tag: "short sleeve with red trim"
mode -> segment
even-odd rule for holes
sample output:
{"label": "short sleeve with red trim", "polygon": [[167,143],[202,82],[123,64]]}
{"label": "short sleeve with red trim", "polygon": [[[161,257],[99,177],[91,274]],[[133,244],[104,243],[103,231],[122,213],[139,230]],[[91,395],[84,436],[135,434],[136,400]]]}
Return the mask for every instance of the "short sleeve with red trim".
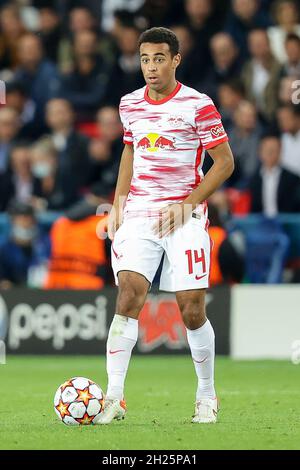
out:
{"label": "short sleeve with red trim", "polygon": [[124,107],[122,104],[122,98],[120,104],[119,109],[119,113],[121,121],[123,125],[123,143],[129,145],[133,145],[133,137],[128,120],[126,118],[126,114],[124,108]]}
{"label": "short sleeve with red trim", "polygon": [[228,141],[228,137],[226,133],[222,124],[221,117],[214,104],[212,100],[207,96],[203,94],[203,100],[201,100],[196,110],[195,122],[197,133],[201,140],[203,147],[207,150],[216,146],[224,142]]}

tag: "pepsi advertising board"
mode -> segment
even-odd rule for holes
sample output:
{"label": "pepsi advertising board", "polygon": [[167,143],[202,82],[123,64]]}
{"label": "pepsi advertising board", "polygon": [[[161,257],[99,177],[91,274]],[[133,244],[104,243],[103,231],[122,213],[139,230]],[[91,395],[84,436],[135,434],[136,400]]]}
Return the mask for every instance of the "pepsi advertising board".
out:
{"label": "pepsi advertising board", "polygon": [[[106,341],[110,324],[115,313],[115,303],[117,291],[113,288],[106,288],[100,291],[78,291],[13,289],[0,292],[0,339],[5,345],[7,353],[20,354],[104,354],[106,349]],[[188,348],[185,329],[174,294],[154,293],[149,294],[139,318],[139,337],[135,352],[143,354],[153,354],[188,353]],[[230,289],[221,287],[209,290],[206,297],[207,307],[207,315],[212,323],[216,334],[216,353],[225,355],[229,354],[229,325],[230,303]]]}

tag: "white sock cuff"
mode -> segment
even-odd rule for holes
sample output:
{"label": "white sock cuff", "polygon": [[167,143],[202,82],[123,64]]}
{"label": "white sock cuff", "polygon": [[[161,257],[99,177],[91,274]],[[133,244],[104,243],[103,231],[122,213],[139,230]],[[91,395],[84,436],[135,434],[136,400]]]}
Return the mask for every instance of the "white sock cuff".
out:
{"label": "white sock cuff", "polygon": [[138,320],[121,315],[115,314],[112,322],[110,327],[109,336],[119,336],[130,339],[133,341],[137,341],[138,335]]}
{"label": "white sock cuff", "polygon": [[186,327],[188,342],[193,344],[195,340],[196,341],[198,345],[206,345],[210,344],[214,341],[215,337],[214,331],[212,326],[209,320],[207,319],[205,323],[199,328],[195,330],[191,330],[187,328]]}

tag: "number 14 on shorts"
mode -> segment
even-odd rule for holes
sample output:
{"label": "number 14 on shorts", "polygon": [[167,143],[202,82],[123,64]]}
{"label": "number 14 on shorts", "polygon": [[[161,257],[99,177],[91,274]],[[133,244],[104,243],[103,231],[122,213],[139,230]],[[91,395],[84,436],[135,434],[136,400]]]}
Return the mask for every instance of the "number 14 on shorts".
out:
{"label": "number 14 on shorts", "polygon": [[206,270],[206,266],[205,253],[203,248],[201,248],[200,252],[197,250],[186,250],[185,253],[187,257],[189,274],[193,274],[194,272],[194,268],[197,263],[201,263],[202,265],[202,272],[203,274],[201,276],[195,275],[195,279],[198,280],[202,279],[207,274]]}

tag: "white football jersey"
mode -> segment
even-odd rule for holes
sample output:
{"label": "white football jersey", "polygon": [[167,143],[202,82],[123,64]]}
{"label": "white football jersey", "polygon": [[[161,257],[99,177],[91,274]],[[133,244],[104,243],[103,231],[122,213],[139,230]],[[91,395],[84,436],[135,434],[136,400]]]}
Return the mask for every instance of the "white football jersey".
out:
{"label": "white football jersey", "polygon": [[[176,88],[170,95],[159,101],[152,100],[148,94],[148,85],[122,97],[120,104],[120,115],[124,130],[124,143],[134,146],[133,175],[130,190],[127,199],[124,213],[125,217],[132,216],[156,216],[161,208],[167,205],[181,202],[200,184],[203,177],[202,168],[206,148],[207,150],[229,140],[223,127],[220,115],[211,99],[206,95],[199,92],[178,82]],[[206,201],[197,207],[197,211],[206,215]]]}

